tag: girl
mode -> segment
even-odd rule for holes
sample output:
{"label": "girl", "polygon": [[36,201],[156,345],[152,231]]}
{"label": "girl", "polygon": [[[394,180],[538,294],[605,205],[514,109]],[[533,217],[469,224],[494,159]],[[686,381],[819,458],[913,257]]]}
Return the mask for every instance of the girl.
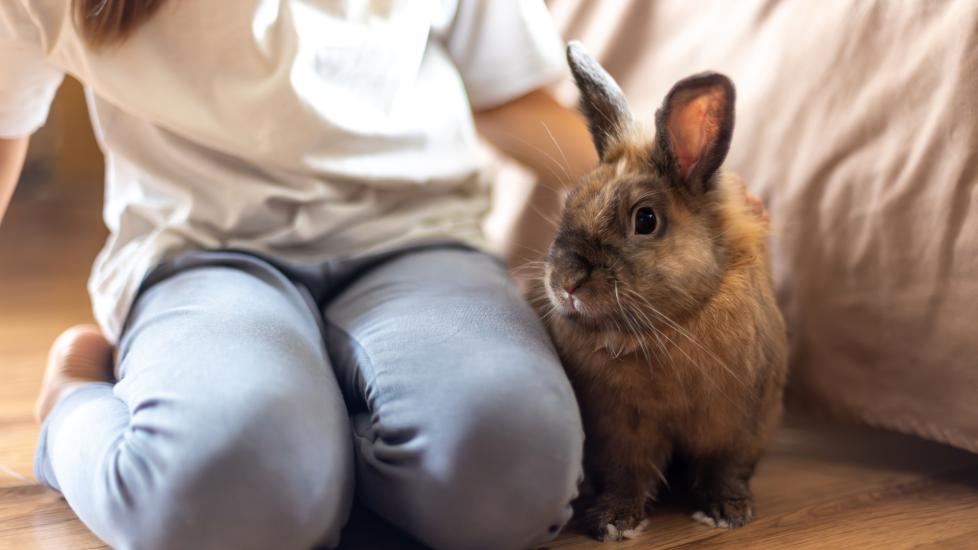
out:
{"label": "girl", "polygon": [[34,468],[39,481],[61,492],[83,522],[108,544],[120,548],[300,548],[338,543],[353,497],[432,547],[527,548],[553,538],[568,519],[580,472],[582,435],[577,403],[542,327],[508,280],[503,263],[486,252],[480,225],[489,195],[471,114],[496,145],[546,175],[555,152],[546,127],[559,139],[572,177],[592,164],[595,157],[578,120],[540,89],[564,73],[563,47],[541,3],[531,0],[413,2],[306,0],[93,0],[53,1],[11,0],[0,5],[0,215],[11,196],[31,133],[40,126],[65,72],[85,83],[92,118],[106,161],[105,219],[111,234],[94,267],[89,287],[100,328],[76,327],[54,345],[37,409],[43,424]]}

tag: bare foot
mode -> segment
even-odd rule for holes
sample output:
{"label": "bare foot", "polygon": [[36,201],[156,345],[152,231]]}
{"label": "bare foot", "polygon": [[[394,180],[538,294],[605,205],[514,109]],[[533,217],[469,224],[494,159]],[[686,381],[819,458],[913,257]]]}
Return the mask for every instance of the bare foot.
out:
{"label": "bare foot", "polygon": [[47,365],[40,392],[35,405],[35,418],[41,423],[56,403],[68,393],[87,383],[112,381],[113,348],[96,327],[89,325],[79,325],[70,328],[61,334],[55,341],[49,353]]}

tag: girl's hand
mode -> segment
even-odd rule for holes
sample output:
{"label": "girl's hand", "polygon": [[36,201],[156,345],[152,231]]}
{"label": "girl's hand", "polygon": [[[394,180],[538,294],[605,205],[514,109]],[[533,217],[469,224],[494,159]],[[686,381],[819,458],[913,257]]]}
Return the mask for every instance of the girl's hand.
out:
{"label": "girl's hand", "polygon": [[734,187],[741,193],[750,210],[762,220],[766,224],[770,222],[769,214],[761,198],[748,190],[742,178],[736,174],[730,174],[726,177],[732,178]]}

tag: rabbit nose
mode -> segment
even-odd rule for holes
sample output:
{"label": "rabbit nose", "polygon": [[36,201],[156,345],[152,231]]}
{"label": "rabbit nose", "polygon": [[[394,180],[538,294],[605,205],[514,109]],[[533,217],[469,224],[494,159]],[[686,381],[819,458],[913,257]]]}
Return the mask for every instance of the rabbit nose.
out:
{"label": "rabbit nose", "polygon": [[588,276],[583,274],[576,277],[566,279],[561,283],[561,288],[566,292],[568,296],[572,295],[582,287],[587,280]]}

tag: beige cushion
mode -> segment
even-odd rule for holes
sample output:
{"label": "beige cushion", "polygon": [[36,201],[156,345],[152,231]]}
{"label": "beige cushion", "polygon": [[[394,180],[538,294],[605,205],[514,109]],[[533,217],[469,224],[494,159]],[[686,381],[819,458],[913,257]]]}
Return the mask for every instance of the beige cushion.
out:
{"label": "beige cushion", "polygon": [[707,69],[728,73],[737,85],[737,124],[727,168],[738,171],[767,202],[774,224],[773,254],[777,289],[791,331],[793,375],[791,401],[978,451],[978,2],[872,2],[680,0],[606,2],[552,0],[551,9],[568,39],[581,39],[621,83],[636,112],[650,119],[661,98],[676,79]]}

